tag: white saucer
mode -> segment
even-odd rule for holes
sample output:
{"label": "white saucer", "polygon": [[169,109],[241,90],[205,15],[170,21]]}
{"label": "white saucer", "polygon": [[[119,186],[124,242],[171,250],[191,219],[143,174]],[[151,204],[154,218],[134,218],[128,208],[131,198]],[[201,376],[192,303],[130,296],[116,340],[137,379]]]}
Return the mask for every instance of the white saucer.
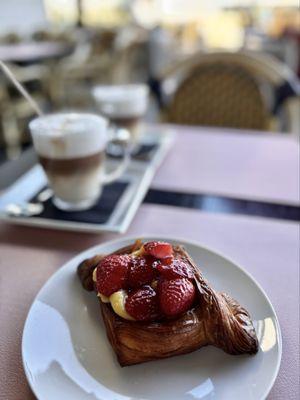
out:
{"label": "white saucer", "polygon": [[[279,324],[273,308],[268,298],[253,278],[233,262],[214,252],[193,243],[178,239],[158,238],[175,244],[182,243],[215,289],[225,291],[238,300],[250,313],[254,321],[261,350],[254,356],[231,356],[214,347],[206,347],[190,354],[123,368],[120,367],[106,337],[96,296],[83,290],[76,274],[76,269],[80,261],[99,253],[110,253],[133,242],[134,238],[123,238],[116,241],[106,243],[90,249],[78,255],[58,270],[39,292],[29,312],[23,332],[22,353],[24,367],[28,381],[35,395],[41,400],[90,400],[94,399],[109,400],[149,399],[171,400],[216,399],[221,400],[261,400],[266,398],[276,378],[280,365],[282,346]],[[146,240],[154,239],[148,236]]]}

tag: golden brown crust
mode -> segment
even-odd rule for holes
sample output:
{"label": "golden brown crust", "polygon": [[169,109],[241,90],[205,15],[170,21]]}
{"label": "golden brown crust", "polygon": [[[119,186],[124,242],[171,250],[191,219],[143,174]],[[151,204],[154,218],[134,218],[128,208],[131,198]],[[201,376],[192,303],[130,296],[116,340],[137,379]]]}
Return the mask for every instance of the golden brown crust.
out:
{"label": "golden brown crust", "polygon": [[237,301],[225,293],[215,291],[205,279],[191,258],[181,246],[178,246],[178,250],[184,254],[184,256],[193,267],[195,274],[195,279],[202,305],[203,313],[202,317],[210,322],[210,327],[207,331],[210,336],[210,343],[221,348],[226,352],[230,354],[244,354],[242,353],[255,354],[258,350],[258,341],[254,327],[250,316],[246,309],[241,306]]}
{"label": "golden brown crust", "polygon": [[[192,267],[195,273],[195,281],[198,291],[198,305],[175,320],[146,323],[127,321],[115,314],[110,305],[100,302],[101,311],[106,328],[107,335],[121,366],[126,366],[162,358],[188,353],[207,345],[213,345],[222,349],[229,354],[255,354],[258,349],[258,340],[249,314],[239,303],[224,293],[220,293],[213,290],[182,246],[173,246],[176,257],[185,259]],[[78,267],[78,274],[83,284],[87,281],[87,269],[92,276],[95,258],[83,261]],[[136,245],[131,245],[117,251],[118,254],[130,253]],[[80,269],[85,269],[85,275],[79,272]],[[80,277],[84,275],[85,281]]]}
{"label": "golden brown crust", "polygon": [[205,325],[199,316],[198,310],[191,310],[184,314],[178,319],[169,321],[148,323],[132,322],[124,320],[115,314],[109,305],[101,303],[101,309],[107,332],[108,337],[114,350],[117,354],[118,360],[121,366],[131,365],[157,359],[188,353],[208,344],[206,338]]}

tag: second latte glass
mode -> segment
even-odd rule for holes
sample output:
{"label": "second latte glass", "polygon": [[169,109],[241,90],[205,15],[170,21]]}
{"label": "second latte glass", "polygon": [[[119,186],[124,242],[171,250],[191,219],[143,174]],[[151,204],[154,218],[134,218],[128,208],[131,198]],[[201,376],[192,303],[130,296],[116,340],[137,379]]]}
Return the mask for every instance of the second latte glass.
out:
{"label": "second latte glass", "polygon": [[140,125],[141,120],[147,110],[149,93],[148,88],[145,84],[128,84],[126,85],[101,85],[94,88],[93,95],[99,109],[100,113],[110,120],[112,124],[122,128],[124,128],[130,132],[132,143],[136,143],[139,141],[141,132]]}

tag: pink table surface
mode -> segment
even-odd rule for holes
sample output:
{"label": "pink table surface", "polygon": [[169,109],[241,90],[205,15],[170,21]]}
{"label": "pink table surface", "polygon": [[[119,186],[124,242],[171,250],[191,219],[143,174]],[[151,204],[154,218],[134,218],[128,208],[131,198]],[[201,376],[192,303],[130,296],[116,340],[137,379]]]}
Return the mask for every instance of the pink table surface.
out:
{"label": "pink table surface", "polygon": [[[300,150],[299,143],[294,136],[281,134],[208,128],[193,128],[174,126],[168,128],[176,133],[176,140],[161,167],[158,171],[151,186],[158,189],[221,195],[238,198],[296,205],[300,205]],[[167,129],[162,126],[156,129]]]}
{"label": "pink table surface", "polygon": [[[182,238],[195,240],[226,255],[242,265],[246,270],[252,274],[263,287],[273,303],[280,322],[283,339],[283,356],[279,374],[268,400],[299,399],[299,232],[299,226],[295,223],[283,222],[260,218],[206,214],[199,211],[159,206],[142,205],[129,228],[128,235],[141,235],[147,233],[177,236]],[[22,227],[16,227],[4,224],[0,226],[0,363],[0,400],[26,400],[34,398],[27,384],[21,363],[21,335],[28,310],[37,292],[51,275],[70,258],[86,248],[118,236],[113,234],[94,235],[71,233]]]}

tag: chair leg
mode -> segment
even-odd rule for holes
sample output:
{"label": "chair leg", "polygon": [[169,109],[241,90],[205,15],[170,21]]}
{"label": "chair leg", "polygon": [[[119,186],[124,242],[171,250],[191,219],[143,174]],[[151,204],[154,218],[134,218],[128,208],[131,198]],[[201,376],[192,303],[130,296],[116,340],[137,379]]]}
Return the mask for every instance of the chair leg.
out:
{"label": "chair leg", "polygon": [[291,98],[287,100],[285,105],[284,105],[288,118],[288,128],[287,126],[288,131],[294,135],[298,138],[300,138],[300,115],[299,111],[300,107],[300,98],[299,96],[297,97]]}
{"label": "chair leg", "polygon": [[13,114],[9,110],[5,110],[2,114],[1,120],[2,124],[3,135],[6,152],[8,158],[11,159],[17,158],[21,154],[20,132],[18,128],[17,120]]}

